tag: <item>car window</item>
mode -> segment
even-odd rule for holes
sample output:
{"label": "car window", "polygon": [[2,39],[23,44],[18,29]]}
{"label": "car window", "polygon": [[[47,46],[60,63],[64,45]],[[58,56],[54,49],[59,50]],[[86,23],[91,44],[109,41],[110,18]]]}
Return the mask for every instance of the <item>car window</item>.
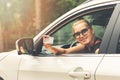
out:
{"label": "car window", "polygon": [[109,8],[109,9],[98,10],[93,12],[88,13],[78,17],[75,19],[71,21],[65,25],[60,29],[58,30],[53,34],[50,36],[54,37],[54,43],[53,45],[58,47],[69,48],[71,45],[75,40],[73,36],[72,37],[73,33],[72,28],[73,23],[79,19],[79,18],[83,18],[87,20],[87,21],[91,23],[95,33],[95,36],[101,39],[101,41],[104,34],[105,30],[110,18],[113,11],[113,8]]}
{"label": "car window", "polygon": [[[102,39],[103,35],[105,31],[106,25],[107,25],[113,10],[114,9],[107,9],[109,10],[104,10],[98,11],[91,13],[81,16],[81,17],[85,19],[91,23],[93,28],[95,32],[95,34],[98,38]],[[55,40],[54,41],[54,45],[58,45],[69,44],[73,42],[74,40],[73,36],[71,35],[73,34],[72,30],[72,26],[73,24],[77,19],[69,23],[64,26],[62,27],[64,28],[62,28],[52,35],[53,36]]]}

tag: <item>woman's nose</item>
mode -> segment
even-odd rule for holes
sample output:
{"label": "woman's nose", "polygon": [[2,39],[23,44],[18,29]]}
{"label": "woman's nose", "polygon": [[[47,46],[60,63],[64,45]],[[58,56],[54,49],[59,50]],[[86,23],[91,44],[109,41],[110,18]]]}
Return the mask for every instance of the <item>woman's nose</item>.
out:
{"label": "woman's nose", "polygon": [[85,36],[82,34],[79,35],[80,38]]}

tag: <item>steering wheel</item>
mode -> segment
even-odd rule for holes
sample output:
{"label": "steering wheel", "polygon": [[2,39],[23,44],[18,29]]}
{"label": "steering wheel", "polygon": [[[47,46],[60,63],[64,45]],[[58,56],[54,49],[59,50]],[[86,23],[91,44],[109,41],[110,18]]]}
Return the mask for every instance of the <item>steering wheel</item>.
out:
{"label": "steering wheel", "polygon": [[71,43],[70,48],[78,45],[79,42],[77,41],[75,41]]}
{"label": "steering wheel", "polygon": [[79,42],[75,41],[70,44],[66,44],[62,46],[60,47],[62,48],[66,48],[64,49],[69,48],[70,48],[77,45]]}

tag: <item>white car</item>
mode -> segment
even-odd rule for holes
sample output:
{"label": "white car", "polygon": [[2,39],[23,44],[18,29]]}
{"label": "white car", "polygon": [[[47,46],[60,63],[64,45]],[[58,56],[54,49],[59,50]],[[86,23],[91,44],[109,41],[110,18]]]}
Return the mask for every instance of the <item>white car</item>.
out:
{"label": "white car", "polygon": [[[10,52],[0,53],[0,80],[120,80],[120,50],[120,0],[92,0],[81,5],[68,12],[56,20],[48,26],[35,37],[34,39],[30,38],[25,38],[19,39],[16,43],[16,50]],[[52,53],[48,51],[44,48],[43,43],[42,36],[46,34],[53,36],[55,40],[54,41],[54,45],[57,47],[61,47],[66,48],[71,47],[75,45],[74,40],[72,37],[72,23],[78,19],[80,18],[84,18],[93,24],[94,25],[92,25],[95,31],[96,36],[102,39],[102,42],[100,46],[100,50],[99,54],[89,53],[78,53],[57,55],[53,55]],[[26,48],[26,52],[22,51],[21,46]]]}

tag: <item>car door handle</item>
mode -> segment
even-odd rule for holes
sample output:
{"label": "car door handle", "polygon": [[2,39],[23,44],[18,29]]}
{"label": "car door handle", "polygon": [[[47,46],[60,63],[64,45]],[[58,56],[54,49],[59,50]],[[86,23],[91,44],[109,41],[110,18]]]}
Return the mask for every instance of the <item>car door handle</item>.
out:
{"label": "car door handle", "polygon": [[73,77],[79,77],[87,79],[90,78],[90,73],[86,71],[82,71],[80,72],[69,72],[69,75]]}
{"label": "car door handle", "polygon": [[84,70],[80,67],[78,67],[73,69],[68,73],[69,75],[70,76],[74,78],[83,78],[83,80],[85,79],[89,79],[91,77],[90,72],[86,71],[82,71]]}

